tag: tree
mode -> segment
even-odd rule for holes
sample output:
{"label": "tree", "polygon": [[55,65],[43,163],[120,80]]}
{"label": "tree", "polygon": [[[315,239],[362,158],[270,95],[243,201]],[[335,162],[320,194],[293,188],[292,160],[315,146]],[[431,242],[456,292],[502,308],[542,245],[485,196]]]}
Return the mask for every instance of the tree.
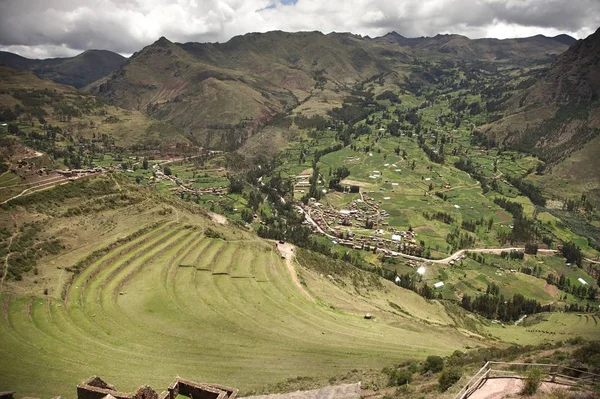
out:
{"label": "tree", "polygon": [[230,194],[235,194],[235,193],[239,194],[243,192],[244,185],[243,181],[239,178],[235,176],[228,176],[230,182],[228,190]]}
{"label": "tree", "polygon": [[439,356],[428,356],[423,366],[423,373],[429,372],[436,373],[442,371],[444,366],[444,362],[442,358]]}
{"label": "tree", "polygon": [[253,215],[254,217],[252,210],[245,208],[241,210],[241,217],[245,222],[250,223],[253,221]]}
{"label": "tree", "polygon": [[538,247],[537,243],[533,243],[529,242],[531,243],[527,243],[526,242],[524,251],[527,255],[528,254],[536,255],[538,251]]}
{"label": "tree", "polygon": [[388,383],[389,386],[400,386],[408,384],[412,381],[412,372],[407,369],[394,370],[391,374]]}
{"label": "tree", "polygon": [[163,173],[168,176],[172,175],[172,171],[170,167],[169,166],[165,166],[163,169]]}
{"label": "tree", "polygon": [[568,242],[563,244],[561,251],[562,255],[566,258],[567,262],[575,264],[581,267],[583,257],[580,248],[576,246],[576,244],[572,242]]}
{"label": "tree", "polygon": [[452,367],[443,371],[440,375],[439,380],[438,378],[439,388],[438,386],[440,392],[445,392],[453,385],[458,381],[459,381],[462,376],[462,369],[456,367]]}

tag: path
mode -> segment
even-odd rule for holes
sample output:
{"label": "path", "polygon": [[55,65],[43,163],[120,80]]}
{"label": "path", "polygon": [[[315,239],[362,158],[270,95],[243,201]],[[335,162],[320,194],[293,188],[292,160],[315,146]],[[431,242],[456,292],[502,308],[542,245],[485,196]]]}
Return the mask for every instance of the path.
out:
{"label": "path", "polygon": [[4,204],[10,201],[25,195],[28,194],[49,189],[61,185],[65,184],[69,182],[69,180],[60,180],[62,181],[47,183],[27,188],[22,191],[18,194],[14,196],[9,198],[2,202],[0,204]]}
{"label": "path", "polygon": [[[8,263],[9,257],[11,253],[10,250],[13,240],[16,236],[18,234],[18,230],[15,230],[9,239],[7,249],[7,253],[4,260],[4,272],[0,280],[0,293],[1,293],[8,270]],[[13,218],[14,220],[14,215]]]}
{"label": "path", "polygon": [[111,172],[110,176],[120,193],[122,191],[122,187],[120,185],[114,177],[114,176]]}
{"label": "path", "polygon": [[[499,399],[511,397],[514,397],[520,393],[524,384],[523,380],[515,378],[491,378],[486,380],[484,384],[469,397],[469,399]],[[538,392],[548,393],[555,389],[566,389],[571,387],[560,384],[548,382],[543,382],[538,389]]]}
{"label": "path", "polygon": [[[524,252],[525,248],[521,247],[510,247],[506,248],[486,248],[466,249],[460,250],[446,258],[438,260],[431,260],[424,258],[420,258],[433,263],[448,263],[457,257],[462,255],[467,252],[477,253],[481,253],[494,254],[498,255],[504,252],[517,251]],[[538,255],[553,255],[559,251],[548,249],[538,249]]]}
{"label": "path", "polygon": [[262,395],[250,396],[242,399],[359,399],[361,396],[361,388],[360,383],[355,383],[353,384],[347,384],[332,386],[328,386],[318,389],[279,394]]}
{"label": "path", "polygon": [[293,262],[295,258],[295,248],[292,244],[288,243],[282,244],[276,241],[276,246],[280,254],[284,257],[286,261],[286,265],[294,283],[305,296],[312,301],[313,299],[309,292],[306,289],[300,282]]}
{"label": "path", "polygon": [[[0,204],[4,204],[10,201],[25,195],[33,193],[40,191],[46,190],[62,185],[69,183],[71,181],[90,177],[99,176],[104,174],[104,172],[100,172],[102,173],[91,174],[73,177],[66,179],[59,180],[48,182],[42,184],[34,185],[23,190],[22,192],[3,201]],[[49,178],[45,180],[50,180]],[[55,179],[54,177],[51,179]]]}

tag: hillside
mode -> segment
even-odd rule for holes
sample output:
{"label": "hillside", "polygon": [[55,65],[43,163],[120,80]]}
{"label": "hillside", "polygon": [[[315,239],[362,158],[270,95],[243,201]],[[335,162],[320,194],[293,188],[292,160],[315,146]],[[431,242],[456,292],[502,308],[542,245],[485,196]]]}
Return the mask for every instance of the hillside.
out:
{"label": "hillside", "polygon": [[12,68],[32,71],[38,75],[41,79],[48,79],[60,84],[68,85],[80,88],[106,75],[121,66],[125,61],[125,57],[113,52],[105,50],[88,50],[74,57],[46,59],[30,59],[8,52],[0,52],[0,65],[4,65]]}
{"label": "hillside", "polygon": [[22,136],[25,142],[40,150],[56,153],[62,147],[85,142],[89,144],[94,143],[95,151],[113,150],[117,147],[150,146],[156,151],[169,146],[175,146],[179,143],[189,144],[183,133],[177,129],[152,119],[142,112],[126,110],[108,104],[103,100],[95,96],[80,92],[70,86],[62,85],[37,77],[33,72],[21,71],[6,67],[0,67],[0,121],[10,122],[9,133]]}
{"label": "hillside", "polygon": [[597,135],[600,128],[600,29],[586,39],[577,42],[561,55],[534,85],[522,92],[517,93],[507,101],[504,118],[489,126],[483,128],[489,134],[496,136],[496,141],[506,141],[517,144],[521,148],[534,151],[551,163],[562,160],[571,152],[580,148],[587,142]]}
{"label": "hillside", "polygon": [[[526,327],[492,324],[446,300],[426,299],[373,273],[361,270],[348,263],[287,244],[281,245],[260,238],[243,227],[218,223],[195,205],[159,193],[152,188],[137,184],[122,174],[115,173],[65,184],[43,193],[36,193],[2,204],[0,249],[7,262],[0,285],[2,308],[0,343],[7,362],[0,362],[0,388],[18,391],[19,396],[41,396],[48,393],[70,398],[77,382],[94,374],[100,374],[126,391],[132,391],[141,380],[153,386],[165,386],[175,375],[233,385],[247,392],[285,381],[283,390],[314,383],[367,377],[368,389],[386,381],[391,370],[420,365],[428,355],[449,356],[472,371],[481,366],[481,356],[511,355],[523,352],[499,340],[529,344],[545,342],[548,349],[554,342],[596,335],[596,314],[540,314]],[[428,385],[436,382],[416,375],[415,380]],[[26,273],[23,267],[29,265],[34,273]]]}
{"label": "hillside", "polygon": [[[75,384],[93,373],[105,376],[126,390],[132,390],[140,380],[162,387],[175,375],[228,383],[246,390],[300,375],[319,376],[330,375],[358,368],[379,368],[403,358],[423,358],[425,353],[448,355],[455,349],[490,345],[475,333],[458,328],[441,303],[430,303],[412,292],[395,287],[391,283],[339,261],[329,273],[335,281],[318,274],[324,256],[301,252],[296,261],[282,259],[274,245],[239,227],[215,224],[196,206],[157,193],[153,188],[135,184],[119,173],[66,184],[52,190],[23,197],[2,206],[2,253],[11,260],[0,285],[2,308],[0,341],[6,361],[0,363],[0,386],[30,397],[50,392],[70,398]],[[17,275],[28,256],[27,247],[32,245],[36,251],[34,273]],[[376,320],[364,320],[363,309],[376,314]],[[401,304],[402,312],[397,311],[388,301]],[[296,268],[302,286],[294,277]]]}
{"label": "hillside", "polygon": [[[577,193],[591,192],[595,202],[599,204],[597,173],[584,173],[595,160],[595,151],[587,147],[597,148],[594,139],[600,132],[600,29],[589,37],[574,44],[565,52],[561,54],[548,70],[529,88],[515,93],[505,104],[504,116],[499,120],[480,129],[488,138],[498,142],[504,142],[515,148],[534,153],[546,162],[544,173],[549,174],[548,178],[541,177],[540,180],[545,181],[565,179],[560,190],[568,190],[567,186],[578,187]],[[582,168],[573,169],[573,165],[582,164]]]}
{"label": "hillside", "polygon": [[169,122],[191,134],[203,145],[230,149],[239,146],[277,113],[286,112],[309,98],[314,91],[333,90],[349,90],[349,85],[386,70],[384,65],[362,39],[349,36],[324,35],[320,33],[297,33],[271,32],[264,34],[249,34],[234,38],[225,44],[201,44],[197,43],[175,44],[163,38],[134,55],[119,71],[89,87],[90,92],[100,95],[125,108],[142,110],[159,119]]}
{"label": "hillside", "polygon": [[460,61],[494,61],[545,62],[568,47],[562,41],[544,37],[508,40],[474,40],[454,35],[429,38],[405,39],[395,33],[376,39],[345,33],[298,32],[294,33],[277,31],[265,33],[252,33],[235,37],[225,43],[193,43],[177,44],[163,38],[132,56],[118,71],[90,85],[87,90],[103,97],[112,103],[128,109],[141,110],[159,119],[173,124],[195,137],[200,145],[225,149],[237,148],[278,113],[324,114],[341,103],[359,83],[383,76],[395,89],[405,89],[412,83],[414,72],[419,73],[419,64],[422,60],[451,58]]}
{"label": "hillside", "polygon": [[433,58],[451,58],[455,60],[472,61],[523,62],[530,63],[548,60],[561,53],[577,40],[567,35],[562,35],[554,37],[548,37],[541,35],[526,38],[504,39],[470,39],[464,36],[453,34],[437,35],[433,37],[407,38],[395,32],[391,32],[381,37],[373,39],[376,43],[397,44],[405,50],[419,57]]}

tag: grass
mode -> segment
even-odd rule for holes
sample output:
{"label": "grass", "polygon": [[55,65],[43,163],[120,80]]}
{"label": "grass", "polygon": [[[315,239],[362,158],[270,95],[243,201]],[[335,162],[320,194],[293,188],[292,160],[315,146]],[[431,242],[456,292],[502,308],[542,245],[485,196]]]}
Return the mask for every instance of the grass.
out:
{"label": "grass", "polygon": [[[69,397],[75,384],[90,375],[100,375],[124,390],[133,390],[141,381],[163,388],[175,374],[198,380],[216,381],[248,389],[299,375],[327,375],[358,368],[378,367],[408,358],[420,358],[427,354],[446,354],[477,342],[452,328],[450,319],[440,305],[430,304],[415,294],[387,285],[385,290],[370,289],[374,304],[386,304],[391,298],[414,316],[383,314],[380,320],[367,321],[362,318],[362,303],[368,297],[356,297],[313,275],[304,281],[324,300],[310,300],[295,286],[285,265],[269,244],[255,239],[228,241],[203,237],[202,229],[176,223],[167,223],[107,253],[76,276],[69,286],[65,298],[2,294],[3,316],[0,322],[0,347],[4,360],[0,365],[0,388],[14,389],[25,395],[40,395],[50,392]],[[429,329],[422,320],[438,325]],[[394,289],[393,297],[385,292]]]}
{"label": "grass", "polygon": [[554,342],[561,341],[579,336],[584,337],[597,338],[598,331],[600,320],[600,315],[596,314],[558,313],[547,313],[538,315],[540,322],[526,327],[510,325],[502,326],[494,324],[487,328],[488,332],[492,335],[505,341],[523,345],[540,343],[541,342]]}

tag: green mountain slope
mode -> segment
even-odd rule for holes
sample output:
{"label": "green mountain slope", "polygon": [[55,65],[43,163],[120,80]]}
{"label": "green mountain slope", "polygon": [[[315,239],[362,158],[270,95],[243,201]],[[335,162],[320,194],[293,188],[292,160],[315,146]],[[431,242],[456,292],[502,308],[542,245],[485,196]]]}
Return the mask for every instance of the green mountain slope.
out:
{"label": "green mountain slope", "polygon": [[[72,87],[41,79],[31,72],[0,66],[0,122],[10,122],[15,134],[20,135],[27,141],[54,142],[50,148],[37,148],[49,152],[74,141],[93,141],[97,146],[109,148],[113,146],[128,147],[133,145],[150,146],[155,150],[167,145],[171,146],[177,143],[190,143],[182,131],[151,118],[142,112],[127,110],[108,104],[98,97],[78,91]],[[41,136],[49,140],[40,140]]]}
{"label": "green mountain slope", "polygon": [[119,70],[87,87],[90,92],[97,94],[124,108],[140,110],[172,124],[192,135],[202,145],[227,149],[236,148],[257,131],[276,114],[286,112],[303,103],[302,111],[310,114],[315,107],[322,113],[334,106],[328,99],[348,95],[357,83],[382,75],[396,76],[394,85],[402,87],[407,83],[407,67],[415,64],[418,58],[453,58],[465,61],[530,58],[542,63],[567,48],[563,41],[545,37],[505,40],[472,40],[458,35],[441,35],[431,38],[406,39],[394,33],[376,39],[345,33],[298,32],[294,33],[277,31],[265,33],[253,33],[235,37],[225,43],[172,43],[164,37],[132,56]]}
{"label": "green mountain slope", "polygon": [[483,128],[489,135],[495,136],[497,141],[506,141],[526,150],[536,153],[550,164],[559,162],[567,157],[570,153],[579,149],[600,133],[600,29],[589,37],[572,45],[567,51],[560,55],[547,72],[531,87],[516,94],[507,101],[505,117],[493,124]]}
{"label": "green mountain slope", "polygon": [[378,48],[362,38],[349,35],[324,35],[318,32],[298,33],[271,32],[264,34],[249,34],[235,38],[224,44],[174,44],[163,38],[134,55],[119,71],[89,87],[90,91],[126,108],[143,110],[159,119],[167,121],[194,135],[202,145],[235,148],[277,113],[286,112],[309,97],[317,86],[346,91],[356,82],[387,70],[386,61],[377,54]]}

